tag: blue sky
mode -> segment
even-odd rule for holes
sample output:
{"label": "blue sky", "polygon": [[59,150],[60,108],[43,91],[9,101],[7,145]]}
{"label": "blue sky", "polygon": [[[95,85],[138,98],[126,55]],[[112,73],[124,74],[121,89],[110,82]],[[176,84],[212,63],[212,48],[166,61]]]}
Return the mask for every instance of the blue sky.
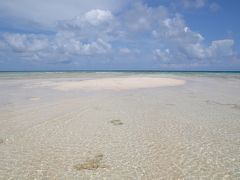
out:
{"label": "blue sky", "polygon": [[153,0],[87,0],[41,0],[0,0],[0,70],[114,70],[118,69],[129,70],[240,70],[240,26],[238,22],[240,1],[232,0]]}

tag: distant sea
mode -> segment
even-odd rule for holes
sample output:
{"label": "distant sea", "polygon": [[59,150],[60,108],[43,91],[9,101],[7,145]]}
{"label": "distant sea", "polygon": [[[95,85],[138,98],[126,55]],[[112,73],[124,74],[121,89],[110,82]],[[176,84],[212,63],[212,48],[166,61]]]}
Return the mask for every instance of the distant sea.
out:
{"label": "distant sea", "polygon": [[224,76],[229,77],[239,77],[240,75],[240,71],[166,71],[144,70],[93,70],[80,70],[78,71],[0,71],[0,79],[7,79],[11,78],[16,79],[21,78],[19,79],[25,78],[23,79],[31,78],[32,79],[37,78],[35,79],[42,78],[74,78],[90,76],[95,76],[99,74],[104,75],[102,74],[108,75],[106,74],[112,75],[110,74],[127,75],[133,75],[137,74],[142,75],[144,74],[149,75],[153,74],[154,75],[161,75],[166,76],[164,75],[185,76],[213,76],[220,77]]}

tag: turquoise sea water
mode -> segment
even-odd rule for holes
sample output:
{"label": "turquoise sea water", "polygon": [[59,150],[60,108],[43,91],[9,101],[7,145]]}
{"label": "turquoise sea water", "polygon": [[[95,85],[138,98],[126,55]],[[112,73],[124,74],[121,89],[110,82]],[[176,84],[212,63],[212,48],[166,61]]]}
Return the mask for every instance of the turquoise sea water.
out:
{"label": "turquoise sea water", "polygon": [[199,76],[220,77],[224,77],[239,78],[240,76],[240,71],[10,71],[0,71],[0,79],[9,79],[14,78],[12,79],[23,78],[72,78],[72,77],[76,78],[87,77],[85,76],[93,77],[91,76],[104,77],[106,74],[111,75],[141,75],[145,74],[146,75],[158,75],[167,76],[171,75],[176,76]]}

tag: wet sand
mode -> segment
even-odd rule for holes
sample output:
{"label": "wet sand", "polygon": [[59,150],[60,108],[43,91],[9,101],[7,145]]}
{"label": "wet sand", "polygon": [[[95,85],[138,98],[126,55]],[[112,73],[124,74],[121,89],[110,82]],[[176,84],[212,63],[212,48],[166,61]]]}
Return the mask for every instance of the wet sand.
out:
{"label": "wet sand", "polygon": [[[108,179],[223,179],[240,179],[240,108],[240,77],[215,77],[152,75],[127,75],[121,76],[109,74],[102,75],[92,75],[90,79],[88,75],[79,78],[45,78],[1,79],[0,86],[0,179]],[[135,83],[137,79],[142,82]]]}

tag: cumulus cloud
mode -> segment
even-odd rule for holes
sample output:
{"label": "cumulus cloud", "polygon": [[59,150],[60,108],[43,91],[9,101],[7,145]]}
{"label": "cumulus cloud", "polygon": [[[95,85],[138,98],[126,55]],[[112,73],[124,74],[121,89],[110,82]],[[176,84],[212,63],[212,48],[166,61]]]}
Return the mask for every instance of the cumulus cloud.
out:
{"label": "cumulus cloud", "polygon": [[84,20],[85,20],[91,24],[93,25],[97,25],[107,22],[111,21],[113,18],[112,14],[109,10],[105,10],[95,9],[93,10],[92,10],[88,12],[84,15]]}
{"label": "cumulus cloud", "polygon": [[170,55],[170,50],[168,49],[160,50],[162,49],[155,49],[153,52],[153,54],[155,58],[156,59],[157,59],[164,62],[168,62],[170,59],[171,53]]}
{"label": "cumulus cloud", "polygon": [[5,41],[6,45],[7,45],[13,50],[17,52],[30,52],[46,50],[48,48],[49,44],[48,39],[45,37],[43,37],[31,34],[30,35],[20,34],[16,33],[16,34],[5,33],[7,34],[3,34],[3,38]]}
{"label": "cumulus cloud", "polygon": [[103,54],[109,52],[111,49],[111,44],[108,43],[101,39],[98,39],[95,41],[87,43],[84,43],[79,40],[74,36],[70,38],[63,37],[59,37],[59,35],[53,42],[55,48],[55,52],[65,55],[88,55]]}
{"label": "cumulus cloud", "polygon": [[185,43],[198,43],[204,39],[201,34],[191,31],[192,30],[188,27],[187,26],[184,20],[181,16],[177,14],[178,15],[172,16],[174,17],[169,17],[158,22],[158,26],[152,31],[152,35],[156,38],[157,38],[174,41],[174,42]]}
{"label": "cumulus cloud", "polygon": [[[54,28],[55,33],[48,35],[49,34],[5,33],[1,34],[0,48],[9,50],[14,54],[19,54],[20,59],[49,59],[53,60],[60,59],[65,62],[72,62],[68,59],[73,59],[77,61],[101,55],[102,59],[114,58],[119,59],[125,59],[121,57],[129,57],[142,60],[145,64],[149,61],[153,61],[157,60],[161,64],[171,64],[175,66],[182,64],[191,64],[195,66],[200,63],[207,63],[215,59],[234,56],[233,46],[235,41],[231,39],[215,40],[209,45],[205,42],[204,37],[198,32],[193,31],[188,25],[181,14],[173,13],[166,7],[162,6],[154,7],[150,7],[144,4],[138,2],[131,5],[129,9],[119,13],[115,13],[109,9],[92,8],[88,11],[77,14],[68,19],[61,19]],[[191,3],[187,6],[192,6],[199,8],[205,5],[206,1],[197,0],[193,1],[183,0],[184,3]]]}
{"label": "cumulus cloud", "polygon": [[[101,39],[98,39],[95,41],[87,43],[83,43],[74,36],[66,38],[62,33],[62,36],[57,36],[53,39],[49,40],[44,37],[40,38],[41,37],[36,37],[32,35],[9,34],[4,34],[5,45],[13,51],[13,52],[18,53],[27,54],[27,57],[31,57],[31,53],[34,59],[43,57],[50,58],[55,58],[58,56],[62,56],[68,58],[72,56],[83,55],[89,55],[104,54],[110,52],[112,47],[109,43]],[[26,56],[21,56],[24,57]]]}
{"label": "cumulus cloud", "polygon": [[207,0],[180,0],[179,2],[181,3],[184,8],[201,8],[205,6]]}
{"label": "cumulus cloud", "polygon": [[121,54],[127,54],[131,53],[131,50],[128,48],[120,48],[119,51]]}
{"label": "cumulus cloud", "polygon": [[107,25],[109,22],[110,24],[113,19],[113,17],[112,13],[108,10],[94,9],[87,12],[82,15],[77,16],[70,20],[61,21],[57,24],[61,27],[64,28],[91,28],[87,26],[93,26],[95,29],[95,26],[103,25]]}
{"label": "cumulus cloud", "polygon": [[143,3],[135,3],[132,8],[125,13],[121,19],[122,19],[122,24],[127,30],[135,32],[138,31],[140,32],[147,31],[151,30],[157,22],[161,21],[169,16],[169,13],[166,7],[162,6],[159,6],[155,8],[152,8],[142,4]]}
{"label": "cumulus cloud", "polygon": [[57,58],[55,57],[69,58],[80,55],[87,56],[95,55],[99,54],[103,54],[111,52],[112,47],[107,37],[108,26],[105,24],[112,20],[113,16],[110,11],[106,10],[95,9],[74,18],[68,21],[60,21],[57,29],[57,33],[51,36],[35,34],[4,33],[2,36],[3,46],[11,50],[16,53],[22,53],[21,58],[27,57],[29,60],[29,57],[35,57],[32,59],[43,58]]}
{"label": "cumulus cloud", "polygon": [[93,9],[108,9],[109,11],[116,12],[120,11],[124,7],[130,2],[126,0],[117,1],[107,0],[89,0],[85,1],[79,0],[60,0],[62,1],[56,0],[20,0],[22,1],[16,0],[2,0],[0,4],[0,17],[9,18],[13,19],[14,18],[27,20],[28,21],[37,23],[44,26],[53,26],[57,22],[61,20],[65,20],[70,19],[78,15],[78,14],[82,14],[92,10]]}
{"label": "cumulus cloud", "polygon": [[223,40],[219,40],[213,41],[211,45],[207,51],[208,51],[210,57],[215,57],[220,56],[218,57],[232,56],[233,54],[233,50],[234,40],[230,39],[225,39]]}

